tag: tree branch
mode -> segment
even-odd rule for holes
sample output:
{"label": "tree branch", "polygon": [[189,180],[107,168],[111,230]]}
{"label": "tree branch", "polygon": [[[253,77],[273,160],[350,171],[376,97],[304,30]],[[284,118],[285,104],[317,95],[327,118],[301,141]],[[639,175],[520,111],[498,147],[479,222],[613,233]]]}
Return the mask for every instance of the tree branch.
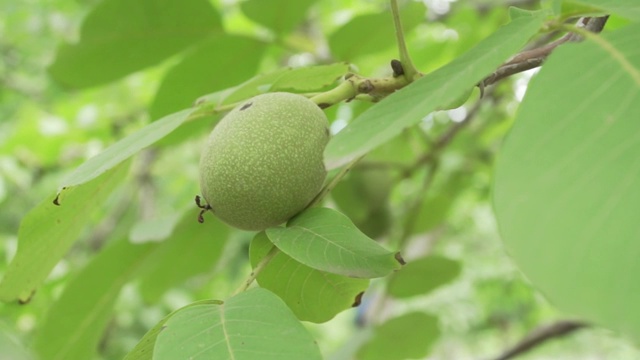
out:
{"label": "tree branch", "polygon": [[506,360],[511,359],[547,342],[547,341],[565,336],[575,331],[590,326],[583,322],[564,320],[552,324],[535,329],[514,346],[508,349],[493,360]]}
{"label": "tree branch", "polygon": [[[541,66],[548,56],[559,46],[565,43],[581,41],[582,37],[573,33],[567,33],[562,37],[550,43],[534,49],[523,51],[501,66],[492,74],[485,78],[480,84],[481,87],[487,86],[512,75]],[[578,21],[578,26],[584,27],[587,30],[596,33],[601,32],[606,23],[608,16],[602,16],[604,17],[582,18]]]}

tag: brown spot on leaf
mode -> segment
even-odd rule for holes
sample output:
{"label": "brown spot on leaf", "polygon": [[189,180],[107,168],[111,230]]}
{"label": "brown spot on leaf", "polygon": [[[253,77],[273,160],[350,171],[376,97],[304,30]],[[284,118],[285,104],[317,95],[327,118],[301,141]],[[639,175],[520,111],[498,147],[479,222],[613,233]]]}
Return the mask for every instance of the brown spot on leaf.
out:
{"label": "brown spot on leaf", "polygon": [[240,111],[245,110],[252,106],[252,102],[250,102],[248,103],[243,105],[240,109]]}
{"label": "brown spot on leaf", "polygon": [[402,257],[400,252],[397,252],[394,257],[395,257],[395,258],[401,265],[405,265],[406,263],[404,259]]}
{"label": "brown spot on leaf", "polygon": [[54,200],[53,199],[53,204],[57,206],[60,206],[59,199],[59,195],[61,194],[57,194]]}
{"label": "brown spot on leaf", "polygon": [[362,300],[362,298],[364,294],[364,292],[361,292],[355,296],[354,303],[353,302],[352,307],[356,307],[360,305]]}
{"label": "brown spot on leaf", "polygon": [[331,104],[327,103],[321,103],[317,105],[319,106],[317,107],[320,107],[320,109],[325,109],[331,106]]}
{"label": "brown spot on leaf", "polygon": [[32,290],[32,291],[28,297],[26,298],[19,298],[18,301],[19,304],[22,305],[28,304],[31,300],[35,294],[36,290]]}

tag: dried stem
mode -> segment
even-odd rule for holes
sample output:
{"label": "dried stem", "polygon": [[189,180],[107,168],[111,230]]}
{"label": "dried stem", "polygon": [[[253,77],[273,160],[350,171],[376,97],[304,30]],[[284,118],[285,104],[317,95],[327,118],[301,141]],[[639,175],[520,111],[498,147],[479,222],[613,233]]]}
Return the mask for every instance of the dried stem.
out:
{"label": "dried stem", "polygon": [[508,360],[531,350],[545,343],[550,340],[562,337],[588,326],[586,323],[574,321],[564,320],[536,329],[525,337],[515,345],[494,359],[495,360]]}
{"label": "dried stem", "polygon": [[[480,84],[481,87],[487,86],[512,75],[541,66],[548,56],[559,46],[568,42],[575,42],[583,40],[581,36],[571,32],[558,39],[550,43],[534,49],[523,51],[501,66],[493,73],[484,79]],[[582,18],[578,21],[577,25],[593,33],[598,33],[602,31],[609,16],[604,17]]]}

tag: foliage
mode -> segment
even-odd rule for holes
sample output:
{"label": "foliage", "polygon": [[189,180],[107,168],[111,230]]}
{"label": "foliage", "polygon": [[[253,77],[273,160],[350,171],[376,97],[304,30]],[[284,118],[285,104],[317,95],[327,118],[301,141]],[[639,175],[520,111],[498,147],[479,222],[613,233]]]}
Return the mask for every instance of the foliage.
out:
{"label": "foliage", "polygon": [[[334,359],[483,358],[496,355],[540,324],[573,316],[591,326],[566,341],[535,349],[534,356],[582,358],[598,351],[618,360],[640,355],[624,338],[640,339],[635,232],[638,209],[638,119],[640,115],[640,60],[636,45],[640,39],[640,4],[631,0],[609,3],[587,0],[524,1],[521,9],[505,7],[504,2],[370,1],[192,0],[86,1],[54,0],[46,4],[12,1],[0,4],[0,11],[10,15],[0,31],[0,150],[1,249],[0,278],[0,352],[16,359],[156,359],[232,357],[238,359],[330,358]],[[256,234],[231,228],[207,212],[198,224],[198,158],[207,135],[225,113],[252,96],[276,90],[303,94],[320,106],[330,119],[333,135],[324,154],[330,178],[309,207],[283,225]],[[601,35],[588,22],[609,15]],[[540,72],[519,73],[542,64]]]}

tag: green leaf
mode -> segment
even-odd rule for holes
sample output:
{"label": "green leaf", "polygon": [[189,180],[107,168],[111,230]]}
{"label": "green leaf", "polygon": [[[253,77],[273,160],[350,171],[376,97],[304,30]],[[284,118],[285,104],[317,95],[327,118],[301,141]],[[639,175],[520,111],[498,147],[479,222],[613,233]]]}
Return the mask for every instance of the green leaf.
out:
{"label": "green leaf", "polygon": [[313,359],[321,359],[321,355],[316,343],[304,327],[282,301],[275,295],[264,289],[257,288],[239,294],[218,305],[213,304],[192,306],[181,310],[168,319],[157,338],[154,354],[154,360],[175,359],[221,359],[252,360],[258,357],[262,360]]}
{"label": "green leaf", "polygon": [[266,230],[268,237],[282,252],[301,263],[315,269],[345,276],[360,278],[368,278],[383,277],[400,268],[402,260],[398,253],[390,252],[358,230],[348,217],[334,210],[327,208],[312,208],[305,211],[288,222],[287,227],[270,228]]}
{"label": "green leaf", "polygon": [[82,184],[95,178],[129,158],[141,150],[151,145],[177,128],[189,118],[190,115],[198,109],[187,109],[182,111],[169,115],[144,127],[122,139],[110,146],[102,152],[86,161],[64,180],[62,187],[64,189],[73,186]]}
{"label": "green leaf", "polygon": [[133,2],[126,0],[105,0],[98,3],[94,9],[88,14],[81,27],[79,44],[63,44],[58,49],[54,63],[48,69],[52,77],[58,82],[69,88],[84,88],[107,83],[160,62],[208,36],[214,32],[222,30],[220,16],[207,0],[187,0],[178,2],[169,0],[141,0]]}
{"label": "green leaf", "polygon": [[276,35],[280,36],[290,32],[306,18],[309,8],[318,0],[298,0],[294,1],[284,0],[247,0],[240,3],[240,7],[245,15],[252,20],[272,30]]}
{"label": "green leaf", "polygon": [[197,221],[197,211],[195,209],[186,213],[174,229],[171,236],[160,243],[154,254],[150,257],[149,266],[145,268],[140,277],[140,290],[144,299],[149,303],[155,303],[169,289],[180,284],[194,276],[211,270],[215,267],[218,260],[226,243],[229,228],[214,217],[209,217],[202,224]]}
{"label": "green leaf", "polygon": [[127,165],[124,164],[107,172],[92,181],[81,186],[67,188],[59,195],[64,196],[64,202],[59,206],[54,205],[51,199],[46,199],[30,211],[22,220],[18,233],[18,248],[15,256],[10,264],[0,285],[0,300],[7,301],[18,299],[22,301],[28,301],[37,287],[43,282],[51,270],[66,253],[85,227],[90,223],[92,216],[103,204],[114,188],[124,179],[128,169]]}
{"label": "green leaf", "polygon": [[[274,293],[280,297],[300,320],[318,323],[326,322],[341,312],[359,304],[359,299],[368,287],[370,281],[363,279],[354,279],[313,269],[300,263],[280,251],[257,276],[257,281],[260,286]],[[264,232],[259,232],[251,243],[250,252],[251,263],[254,268],[273,246]],[[286,273],[286,278],[282,276]]]}
{"label": "green leaf", "polygon": [[357,360],[400,360],[420,358],[424,358],[429,352],[430,347],[433,345],[440,335],[439,327],[437,318],[431,315],[421,312],[412,312],[390,320],[375,328],[373,337],[362,347],[357,351]]}
{"label": "green leaf", "polygon": [[569,1],[564,1],[562,5],[564,13],[569,9],[575,9],[577,5],[583,5],[585,10],[594,9],[598,9],[605,12],[618,15],[622,17],[637,21],[640,21],[640,3],[636,0],[618,0],[614,1],[610,0],[609,1],[597,0],[571,0]]}
{"label": "green leaf", "polygon": [[89,359],[94,357],[99,343],[105,329],[112,317],[113,308],[121,289],[130,279],[151,252],[156,244],[135,245],[124,239],[113,244],[105,249],[97,256],[73,279],[68,283],[59,299],[50,307],[43,323],[39,326],[34,345],[35,349],[42,359]]}
{"label": "green leaf", "polygon": [[191,107],[198,98],[204,94],[227,88],[250,78],[256,72],[267,44],[246,36],[222,34],[201,43],[180,62],[168,71],[161,83],[149,111],[151,118],[156,119],[179,110]]}
{"label": "green leaf", "polygon": [[512,6],[510,7],[509,8],[509,14],[510,20],[514,20],[521,17],[533,17],[537,16],[537,11],[523,9]]}
{"label": "green leaf", "polygon": [[445,221],[455,198],[449,194],[443,193],[439,193],[432,196],[428,196],[418,211],[418,215],[412,228],[412,233],[417,234],[429,231],[441,224]]}
{"label": "green leaf", "polygon": [[[360,56],[379,52],[393,46],[396,40],[395,30],[392,17],[390,11],[380,13],[360,15],[354,18],[330,35],[328,40],[331,51],[335,58],[347,61],[350,61]],[[408,32],[412,30],[425,20],[426,12],[425,6],[421,3],[417,2],[411,2],[399,9],[404,31]]]}
{"label": "green leaf", "polygon": [[637,276],[640,271],[637,215],[640,211],[640,159],[640,54],[640,24],[636,23],[592,40],[557,49],[531,83],[510,133],[506,138],[496,168],[493,199],[500,232],[507,250],[524,273],[556,306],[570,313],[629,334],[640,340],[640,285]]}
{"label": "green leaf", "polygon": [[144,336],[129,353],[125,356],[124,360],[152,360],[154,348],[157,340],[158,335],[164,328],[165,323],[175,314],[181,311],[191,307],[203,305],[220,305],[224,302],[217,300],[202,300],[193,303],[174,311],[165,317],[144,335]]}
{"label": "green leaf", "polygon": [[334,63],[336,64],[311,66],[305,67],[279,69],[274,72],[257,76],[240,85],[228,94],[221,103],[221,105],[233,104],[263,93],[281,91],[298,93],[322,91],[334,83],[348,72],[349,65],[345,63]]}
{"label": "green leaf", "polygon": [[391,275],[387,289],[389,294],[397,298],[406,298],[419,295],[424,295],[439,287],[451,282],[461,273],[461,266],[460,262],[436,255],[430,256],[410,261],[399,271]]}
{"label": "green leaf", "polygon": [[389,96],[366,111],[330,140],[325,152],[325,164],[329,170],[343,165],[381,145],[401,133],[403,129],[419,123],[425,116],[439,107],[453,102],[499,66],[502,62],[521,48],[531,36],[535,34],[542,25],[542,15],[538,17],[525,17],[519,18],[502,27],[466,53],[449,64],[427,75]]}

